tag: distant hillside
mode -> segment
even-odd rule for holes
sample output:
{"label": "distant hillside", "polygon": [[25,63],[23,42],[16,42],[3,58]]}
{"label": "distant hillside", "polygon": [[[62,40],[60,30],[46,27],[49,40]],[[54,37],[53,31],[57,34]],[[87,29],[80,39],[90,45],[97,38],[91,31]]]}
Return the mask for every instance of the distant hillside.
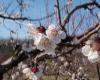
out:
{"label": "distant hillside", "polygon": [[12,48],[11,44],[8,44],[8,40],[6,41],[0,40],[0,63],[4,61],[10,57],[12,53]]}
{"label": "distant hillside", "polygon": [[6,40],[0,40],[0,63],[1,63],[7,59],[12,55],[13,51],[13,45],[18,42],[19,43],[21,44],[28,41],[29,40],[13,40],[10,39]]}

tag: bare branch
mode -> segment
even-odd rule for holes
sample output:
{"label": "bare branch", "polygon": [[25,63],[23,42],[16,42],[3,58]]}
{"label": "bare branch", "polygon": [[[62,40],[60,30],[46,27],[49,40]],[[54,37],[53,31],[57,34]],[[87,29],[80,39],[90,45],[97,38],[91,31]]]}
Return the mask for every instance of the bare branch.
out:
{"label": "bare branch", "polygon": [[38,21],[43,20],[47,18],[51,17],[56,13],[53,13],[47,16],[45,16],[41,18],[37,19],[33,19],[25,17],[21,17],[19,18],[13,17],[2,15],[0,15],[0,18],[12,20],[21,20],[25,21],[23,20],[30,21]]}
{"label": "bare branch", "polygon": [[55,10],[57,15],[58,25],[59,23],[59,28],[62,29],[62,25],[61,18],[60,9],[59,4],[59,0],[54,0],[56,1],[55,6]]}
{"label": "bare branch", "polygon": [[[75,36],[75,37],[70,36],[68,37],[59,44],[59,46],[64,47],[79,47],[80,45],[81,44],[86,41],[89,37],[99,30],[100,30],[100,23],[99,22],[94,25],[94,26],[90,28],[85,32],[79,36]],[[74,44],[70,43],[66,43],[69,38],[71,41],[76,37],[77,37],[78,41],[77,45],[75,42]]]}
{"label": "bare branch", "polygon": [[[40,18],[34,19],[26,17],[21,17],[15,18],[17,17],[6,16],[2,14],[0,14],[0,18],[5,19],[13,20],[17,20],[30,21],[35,21],[33,22],[37,21],[41,21],[54,16],[55,14],[55,12],[52,12],[52,13],[46,16]],[[64,5],[61,9],[60,7],[60,11],[64,10],[66,7],[66,5]]]}
{"label": "bare branch", "polygon": [[62,26],[65,27],[66,23],[68,23],[70,19],[70,18],[74,12],[78,10],[83,8],[86,9],[89,7],[87,6],[93,6],[94,5],[98,7],[99,9],[100,7],[100,5],[96,2],[90,2],[92,3],[87,3],[80,5],[76,6],[67,16],[65,16]]}
{"label": "bare branch", "polygon": [[79,39],[80,44],[81,43],[85,40],[86,40],[93,34],[99,30],[100,30],[100,24],[98,22],[95,26],[95,27],[90,28],[88,31],[83,34],[82,38]]}

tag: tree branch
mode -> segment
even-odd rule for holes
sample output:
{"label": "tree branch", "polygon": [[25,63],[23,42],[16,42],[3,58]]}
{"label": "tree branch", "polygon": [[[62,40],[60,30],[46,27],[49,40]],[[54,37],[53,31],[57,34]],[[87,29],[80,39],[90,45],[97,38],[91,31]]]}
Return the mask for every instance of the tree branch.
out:
{"label": "tree branch", "polygon": [[59,4],[59,0],[54,0],[56,1],[55,5],[57,17],[58,18],[57,21],[58,19],[59,28],[62,29],[62,25],[61,18],[60,9]]}
{"label": "tree branch", "polygon": [[90,2],[92,3],[87,3],[80,5],[76,6],[67,16],[66,15],[62,24],[62,27],[65,27],[66,23],[68,23],[70,19],[70,18],[73,14],[74,12],[78,10],[83,8],[86,9],[89,7],[87,6],[93,6],[94,5],[98,7],[99,9],[100,7],[100,5],[96,2]]}
{"label": "tree branch", "polygon": [[[81,43],[85,42],[89,37],[99,30],[100,30],[100,22],[97,22],[94,26],[90,28],[85,32],[79,36],[76,36],[74,37],[70,36],[68,37],[59,44],[58,46],[65,47],[79,47]],[[73,43],[69,42],[71,43],[66,43],[67,41],[68,40],[72,41],[72,39],[73,41],[75,37],[76,37],[78,41],[77,45],[76,43],[71,44]],[[68,38],[69,38],[70,39],[68,39]]]}
{"label": "tree branch", "polygon": [[100,30],[100,22],[99,22],[97,23],[96,24],[96,25],[88,30],[87,32],[84,32],[82,36],[79,40],[80,44],[81,43],[85,41],[92,35],[99,30]]}
{"label": "tree branch", "polygon": [[45,16],[41,18],[37,19],[33,19],[25,17],[20,17],[18,18],[9,16],[1,15],[0,14],[0,18],[12,20],[21,20],[26,21],[24,20],[29,21],[38,21],[43,20],[47,18],[51,17],[56,13],[53,13],[47,16]]}
{"label": "tree branch", "polygon": [[[100,30],[100,26],[99,22],[97,23],[96,24],[96,25],[88,30],[87,32],[83,33],[79,39],[79,43],[77,44],[70,44],[72,43],[67,44],[66,41],[64,44],[63,42],[59,45],[57,46],[60,46],[61,50],[63,47],[72,47],[72,49],[65,53],[68,53],[72,51],[80,46],[80,42],[81,43],[85,41],[93,34],[97,31]],[[24,60],[28,58],[28,57],[25,53],[24,51],[23,53],[19,55],[16,59],[13,60],[9,63],[4,65],[0,65],[0,74],[4,74],[5,73],[14,67],[18,65],[18,63],[19,63]],[[40,55],[41,51],[36,49],[36,50],[33,51],[28,54],[33,54],[34,59],[39,53]],[[47,59],[51,57],[46,55],[42,58],[44,59]],[[85,34],[87,35],[84,35]],[[63,53],[63,55],[64,55],[64,54]],[[44,58],[45,57],[47,58]]]}

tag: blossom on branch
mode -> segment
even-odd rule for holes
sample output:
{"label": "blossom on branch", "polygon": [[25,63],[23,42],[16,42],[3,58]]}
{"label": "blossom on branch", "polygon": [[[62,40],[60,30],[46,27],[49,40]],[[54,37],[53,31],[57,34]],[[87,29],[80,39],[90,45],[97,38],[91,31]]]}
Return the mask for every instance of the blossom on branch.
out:
{"label": "blossom on branch", "polygon": [[99,62],[100,57],[98,53],[98,51],[90,51],[89,53],[88,60],[93,63],[97,62],[98,60]]}
{"label": "blossom on branch", "polygon": [[[45,30],[41,27],[37,28],[37,29],[33,27],[32,23],[30,26],[30,27],[29,31],[30,29],[29,33],[32,37],[34,41],[34,46],[35,44],[36,48],[42,51],[45,50],[45,53],[51,55],[51,54],[54,55],[55,53],[56,44],[49,39],[44,33],[40,33],[43,31],[41,31],[42,29]],[[31,32],[31,30],[32,30],[32,31]],[[38,32],[38,30],[39,30],[39,31]]]}
{"label": "blossom on branch", "polygon": [[65,32],[61,30],[57,30],[54,24],[50,24],[52,25],[49,25],[48,29],[46,30],[46,34],[49,39],[56,44],[59,44],[61,41],[61,39],[65,39],[66,37],[66,33]]}
{"label": "blossom on branch", "polygon": [[86,43],[86,45],[82,47],[82,52],[84,56],[87,56],[89,61],[93,63],[97,62],[97,60],[98,62],[100,58],[99,54],[99,50],[98,47],[99,47],[97,43],[96,42],[92,40],[88,40]]}

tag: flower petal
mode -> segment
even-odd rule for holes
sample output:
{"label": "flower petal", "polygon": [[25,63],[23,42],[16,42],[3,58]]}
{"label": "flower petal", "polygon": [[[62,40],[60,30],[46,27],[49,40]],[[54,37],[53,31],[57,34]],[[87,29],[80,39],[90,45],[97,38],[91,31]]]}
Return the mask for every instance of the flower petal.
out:
{"label": "flower petal", "polygon": [[46,30],[46,34],[49,39],[52,40],[53,40],[54,36],[52,34],[50,30]]}
{"label": "flower petal", "polygon": [[56,29],[56,28],[54,24],[50,24],[48,28],[48,30]]}
{"label": "flower petal", "polygon": [[89,45],[94,41],[90,40],[87,40],[86,43],[88,45]]}
{"label": "flower petal", "polygon": [[51,49],[46,50],[45,53],[46,54],[54,56],[55,54],[55,50],[51,48]]}
{"label": "flower petal", "polygon": [[54,43],[52,42],[51,42],[51,48],[54,49],[58,46]]}
{"label": "flower petal", "polygon": [[38,45],[36,46],[38,50],[39,49],[41,51],[45,50],[43,49],[45,48],[41,45]]}
{"label": "flower petal", "polygon": [[24,68],[22,72],[25,74],[30,72],[30,68]]}
{"label": "flower petal", "polygon": [[38,34],[38,31],[37,30],[32,23],[29,23],[28,26],[28,34],[29,38],[31,36],[33,36],[34,39],[34,36]]}
{"label": "flower petal", "polygon": [[38,45],[42,39],[43,35],[44,34],[39,33],[35,36],[34,45]]}
{"label": "flower petal", "polygon": [[29,67],[25,64],[23,64],[22,67],[22,69]]}
{"label": "flower petal", "polygon": [[97,62],[97,60],[98,62],[100,58],[98,52],[99,51],[93,51],[95,52],[91,51],[90,52],[91,55],[88,56],[88,60],[93,63]]}
{"label": "flower petal", "polygon": [[66,60],[66,62],[64,62],[64,66],[67,67],[65,66],[69,66],[69,64]]}
{"label": "flower petal", "polygon": [[89,45],[86,45],[82,47],[82,52],[84,56],[88,56],[89,54],[89,52],[91,49]]}
{"label": "flower petal", "polygon": [[61,41],[62,40],[58,37],[55,37],[53,40],[53,41],[55,44],[59,44]]}
{"label": "flower petal", "polygon": [[62,56],[61,56],[57,58],[61,61],[64,61],[66,59]]}

